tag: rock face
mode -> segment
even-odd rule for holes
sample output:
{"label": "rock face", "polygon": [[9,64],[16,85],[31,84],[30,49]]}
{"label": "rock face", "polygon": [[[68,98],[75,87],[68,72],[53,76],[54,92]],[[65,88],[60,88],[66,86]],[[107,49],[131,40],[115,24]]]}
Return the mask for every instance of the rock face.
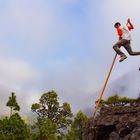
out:
{"label": "rock face", "polygon": [[138,98],[133,104],[125,106],[106,107],[104,106],[101,108],[100,113],[101,114],[97,115],[95,119],[91,118],[88,123],[84,131],[84,140],[140,140],[140,98]]}

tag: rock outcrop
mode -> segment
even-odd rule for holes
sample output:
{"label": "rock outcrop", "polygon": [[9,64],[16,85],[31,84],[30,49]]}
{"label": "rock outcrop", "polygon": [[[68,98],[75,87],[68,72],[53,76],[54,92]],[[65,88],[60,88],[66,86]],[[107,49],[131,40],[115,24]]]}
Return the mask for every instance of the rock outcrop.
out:
{"label": "rock outcrop", "polygon": [[101,107],[100,114],[95,117],[97,118],[91,118],[88,123],[84,131],[85,140],[140,140],[140,98],[138,98],[135,102],[126,106],[116,106],[112,107],[106,106]]}

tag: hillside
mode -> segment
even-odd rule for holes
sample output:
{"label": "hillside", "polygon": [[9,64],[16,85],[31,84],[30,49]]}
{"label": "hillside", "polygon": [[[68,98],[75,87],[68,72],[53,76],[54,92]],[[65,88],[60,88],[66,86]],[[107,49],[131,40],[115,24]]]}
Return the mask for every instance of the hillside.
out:
{"label": "hillside", "polygon": [[139,97],[136,101],[128,105],[124,106],[115,106],[113,107],[109,106],[105,106],[101,107],[100,114],[95,117],[95,119],[91,118],[88,123],[84,131],[85,140],[140,140],[140,99]]}

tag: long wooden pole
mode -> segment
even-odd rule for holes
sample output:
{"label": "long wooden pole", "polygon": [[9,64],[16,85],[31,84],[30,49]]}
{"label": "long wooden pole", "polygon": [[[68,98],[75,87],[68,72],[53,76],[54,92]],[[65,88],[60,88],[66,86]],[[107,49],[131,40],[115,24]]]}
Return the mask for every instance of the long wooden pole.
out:
{"label": "long wooden pole", "polygon": [[94,118],[96,114],[96,110],[97,111],[99,106],[102,99],[103,94],[105,90],[107,84],[112,71],[115,61],[117,57],[117,53],[116,53],[111,66],[108,74],[105,82],[101,92],[100,95],[100,96],[97,103],[94,111],[93,118]]}

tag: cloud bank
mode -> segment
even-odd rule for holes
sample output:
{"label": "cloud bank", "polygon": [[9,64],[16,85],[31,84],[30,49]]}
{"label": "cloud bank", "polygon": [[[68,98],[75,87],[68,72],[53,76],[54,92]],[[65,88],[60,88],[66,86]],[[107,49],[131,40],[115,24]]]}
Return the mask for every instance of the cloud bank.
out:
{"label": "cloud bank", "polygon": [[[11,92],[16,92],[17,98],[21,105],[21,113],[26,114],[30,112],[31,103],[37,102],[40,97],[43,93],[53,89],[60,95],[60,101],[64,102],[66,101],[70,103],[74,112],[76,112],[80,109],[88,108],[92,109],[102,87],[115,53],[112,47],[117,40],[117,34],[113,27],[115,21],[119,21],[124,25],[129,16],[134,24],[135,29],[132,33],[132,48],[135,50],[140,50],[139,45],[140,42],[139,37],[140,30],[139,23],[140,23],[139,14],[140,13],[138,0],[129,1],[123,0],[119,0],[115,2],[112,0],[103,1],[103,0],[98,1],[72,0],[49,1],[27,0],[22,1],[20,0],[15,0],[11,1],[0,2],[0,16],[1,18],[0,27],[0,90],[1,106],[3,114],[8,113],[8,108],[7,111],[5,105]],[[126,61],[122,63],[118,63],[119,57],[118,57],[116,62],[105,93],[105,98],[117,92],[121,95],[127,95],[131,97],[137,97],[138,92],[139,72],[137,72],[140,65],[139,61],[139,57],[128,57]],[[126,53],[128,55],[126,51],[122,48]]]}

